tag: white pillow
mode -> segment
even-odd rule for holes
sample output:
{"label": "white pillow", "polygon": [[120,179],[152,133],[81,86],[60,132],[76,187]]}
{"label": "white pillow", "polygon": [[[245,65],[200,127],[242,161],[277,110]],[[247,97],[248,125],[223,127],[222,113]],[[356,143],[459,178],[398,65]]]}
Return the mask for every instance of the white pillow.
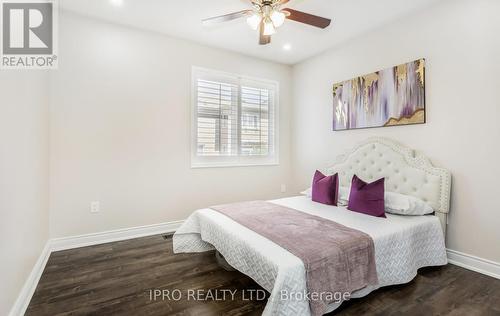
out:
{"label": "white pillow", "polygon": [[[384,201],[385,207],[385,211],[389,213],[401,215],[423,215],[430,214],[434,212],[433,208],[421,199],[415,197],[393,192],[385,192]],[[341,186],[339,189],[339,199],[338,204],[342,206],[348,205],[348,203],[350,192],[350,188]]]}
{"label": "white pillow", "polygon": [[[434,212],[433,208],[429,204],[418,198],[394,192],[385,192],[384,202],[385,206],[385,212],[400,215],[423,215],[430,214]],[[339,186],[339,192],[338,205],[347,207],[350,193],[350,187]],[[312,195],[312,189],[311,187],[301,192],[301,194],[311,198]]]}
{"label": "white pillow", "polygon": [[425,215],[430,214],[434,212],[433,208],[428,204],[422,200],[416,197],[401,194],[393,192],[385,192],[385,211],[389,213],[401,215]]}
{"label": "white pillow", "polygon": [[347,206],[348,204],[349,197],[350,193],[350,188],[348,187],[339,186],[339,192],[338,205],[341,206]]}
{"label": "white pillow", "polygon": [[310,187],[305,190],[301,192],[299,193],[308,197],[312,197],[312,187]]}

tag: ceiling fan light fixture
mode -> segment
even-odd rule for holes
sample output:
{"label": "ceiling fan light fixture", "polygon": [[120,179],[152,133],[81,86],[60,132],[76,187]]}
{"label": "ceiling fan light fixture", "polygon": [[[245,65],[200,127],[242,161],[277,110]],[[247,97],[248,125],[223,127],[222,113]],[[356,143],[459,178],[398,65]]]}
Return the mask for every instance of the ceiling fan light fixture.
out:
{"label": "ceiling fan light fixture", "polygon": [[[261,45],[266,45],[270,44],[272,35],[276,33],[278,28],[282,26],[286,19],[323,29],[327,28],[331,23],[331,19],[329,19],[289,8],[282,8],[282,6],[291,0],[244,0],[251,2],[252,8],[231,13],[212,17],[201,21],[206,25],[212,25],[218,23],[235,20],[241,18],[245,18],[248,25],[259,33],[259,39],[258,43]],[[291,49],[291,45],[285,45],[283,49],[287,50]],[[110,1],[127,1],[125,0],[107,0]]]}
{"label": "ceiling fan light fixture", "polygon": [[262,20],[262,16],[256,12],[247,18],[247,23],[252,29],[257,30]]}
{"label": "ceiling fan light fixture", "polygon": [[283,12],[275,10],[272,14],[271,17],[271,19],[273,23],[276,28],[280,27],[284,22],[286,18],[286,16]]}
{"label": "ceiling fan light fixture", "polygon": [[270,19],[266,19],[264,23],[264,28],[263,35],[267,36],[275,34],[276,32],[275,26],[274,26],[272,21]]}

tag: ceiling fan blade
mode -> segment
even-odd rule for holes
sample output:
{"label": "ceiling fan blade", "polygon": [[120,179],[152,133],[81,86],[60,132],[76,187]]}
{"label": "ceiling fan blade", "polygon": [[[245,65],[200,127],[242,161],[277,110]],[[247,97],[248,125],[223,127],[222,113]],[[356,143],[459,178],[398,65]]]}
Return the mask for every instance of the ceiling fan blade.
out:
{"label": "ceiling fan blade", "polygon": [[331,24],[331,20],[329,19],[299,11],[287,8],[281,10],[287,15],[287,19],[306,24],[314,26],[322,29],[326,28]]}
{"label": "ceiling fan blade", "polygon": [[280,0],[278,4],[281,5],[288,3],[290,0],[281,0],[281,2]]}
{"label": "ceiling fan blade", "polygon": [[251,15],[254,12],[251,10],[244,10],[232,13],[214,17],[203,19],[202,22],[205,25],[211,25],[215,24],[229,21]]}
{"label": "ceiling fan blade", "polygon": [[264,24],[262,21],[259,28],[259,45],[265,45],[270,44],[271,40],[271,36],[267,35],[264,35]]}

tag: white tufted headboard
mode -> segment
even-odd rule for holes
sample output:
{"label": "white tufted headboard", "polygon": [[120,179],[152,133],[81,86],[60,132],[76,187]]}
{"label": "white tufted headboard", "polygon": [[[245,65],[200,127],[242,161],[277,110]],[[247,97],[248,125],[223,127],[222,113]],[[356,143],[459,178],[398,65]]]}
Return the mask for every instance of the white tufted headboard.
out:
{"label": "white tufted headboard", "polygon": [[446,235],[447,214],[449,210],[451,181],[451,174],[445,169],[433,167],[429,159],[422,154],[392,140],[384,138],[369,138],[345,154],[338,157],[336,163],[327,170],[328,174],[339,173],[340,185],[350,187],[352,176],[355,174],[363,180],[370,182],[385,177],[385,190],[418,197],[431,205],[434,209],[441,222],[444,234]]}

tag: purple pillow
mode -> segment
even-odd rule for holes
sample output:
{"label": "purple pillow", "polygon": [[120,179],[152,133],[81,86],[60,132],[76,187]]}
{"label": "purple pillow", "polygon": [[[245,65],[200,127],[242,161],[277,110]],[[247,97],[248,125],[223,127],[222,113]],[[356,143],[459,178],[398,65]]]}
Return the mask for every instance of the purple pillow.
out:
{"label": "purple pillow", "polygon": [[360,179],[355,175],[353,175],[351,189],[347,208],[352,211],[361,213],[377,217],[385,217],[384,196],[384,177],[371,183],[367,183]]}
{"label": "purple pillow", "polygon": [[333,205],[337,206],[338,198],[338,173],[330,176],[326,176],[322,173],[316,169],[313,179],[312,186],[312,200],[320,203],[329,205]]}

